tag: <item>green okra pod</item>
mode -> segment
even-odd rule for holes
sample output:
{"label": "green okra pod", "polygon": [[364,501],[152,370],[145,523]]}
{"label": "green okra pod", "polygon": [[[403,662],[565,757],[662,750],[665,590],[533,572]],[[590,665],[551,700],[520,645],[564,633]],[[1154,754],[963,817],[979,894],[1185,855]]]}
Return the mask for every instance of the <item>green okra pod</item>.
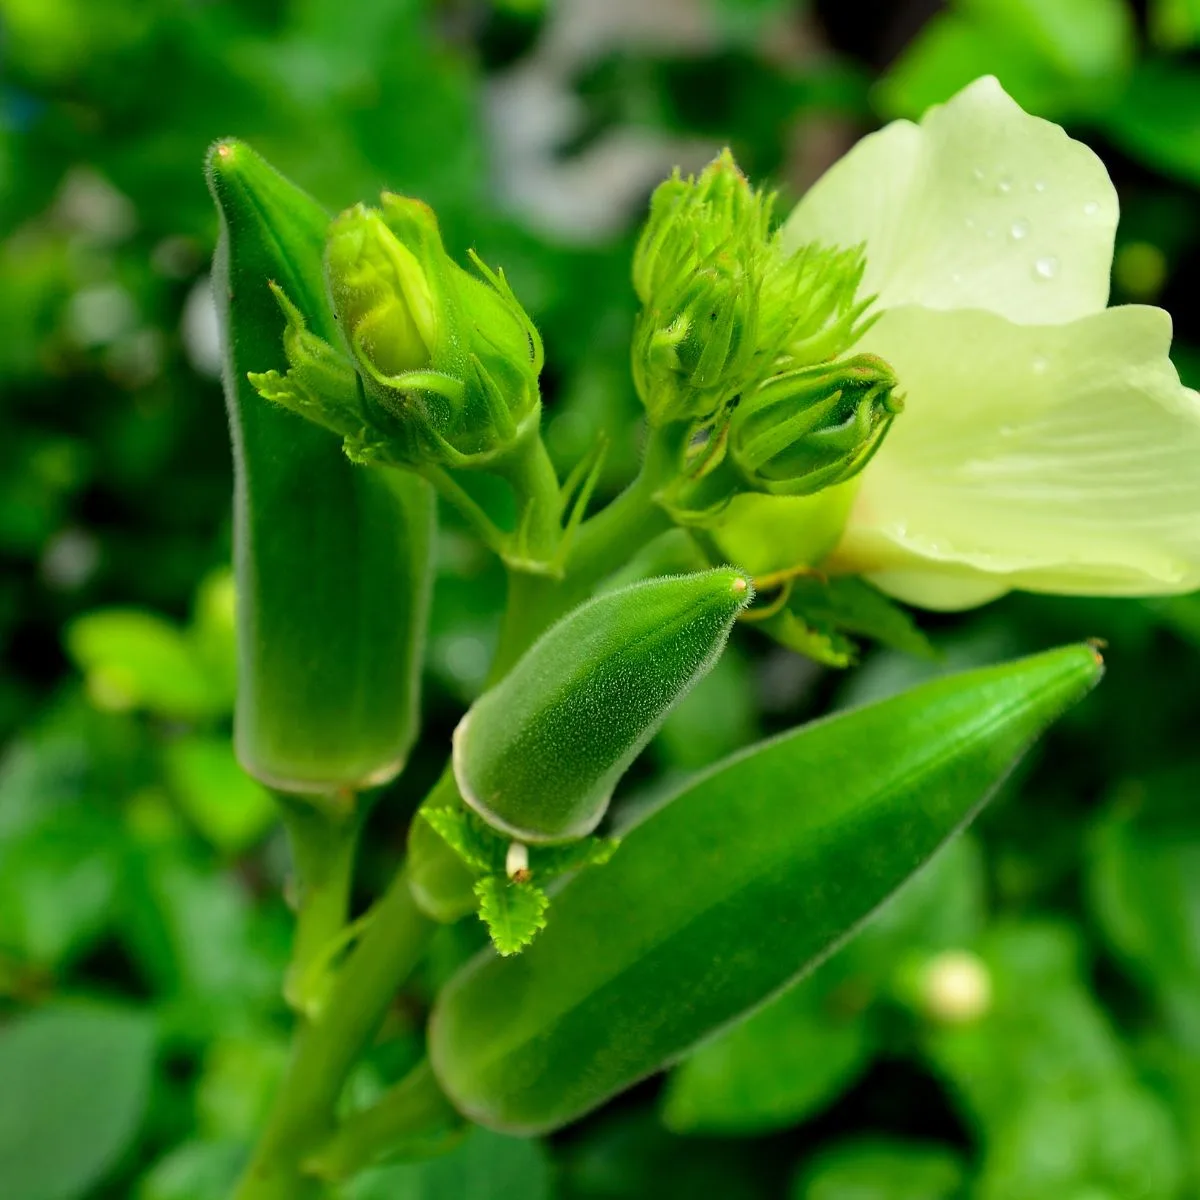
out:
{"label": "green okra pod", "polygon": [[735,619],[753,595],[748,578],[730,567],[692,574],[655,579],[606,593],[580,606],[547,631],[526,653],[507,676],[473,705],[454,733],[454,771],[461,797],[491,825],[520,842],[557,842],[591,834],[603,816],[617,781],[692,685],[710,669],[723,648]]}
{"label": "green okra pod", "polygon": [[235,466],[235,566],[238,594],[239,684],[235,744],[246,771],[277,789],[301,793],[331,792],[383,783],[401,768],[417,732],[420,661],[428,603],[433,507],[429,486],[414,475],[355,466],[347,459],[336,436],[260,398],[247,375],[289,369],[284,349],[285,308],[312,333],[335,345],[339,335],[325,296],[322,261],[329,218],[323,209],[243,143],[223,140],[208,154],[208,181],[222,221],[213,278],[224,338],[224,379]]}
{"label": "green okra pod", "polygon": [[975,813],[1031,742],[1099,680],[1102,664],[1091,646],[1072,646],[1005,665],[938,680],[886,701],[808,725],[735,756],[683,786],[624,834],[620,850],[603,870],[578,874],[555,896],[553,921],[522,957],[501,958],[486,950],[455,975],[437,1000],[430,1029],[430,1058],[444,1091],[464,1114],[490,1127],[529,1135],[558,1128],[680,1057],[712,1033],[759,1006],[829,953]]}

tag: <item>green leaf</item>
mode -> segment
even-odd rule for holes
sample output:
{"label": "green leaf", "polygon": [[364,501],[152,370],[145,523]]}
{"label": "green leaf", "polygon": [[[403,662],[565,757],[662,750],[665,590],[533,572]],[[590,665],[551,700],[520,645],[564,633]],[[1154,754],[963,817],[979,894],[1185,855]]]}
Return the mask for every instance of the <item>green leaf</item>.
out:
{"label": "green leaf", "polygon": [[421,807],[420,815],[471,870],[485,874],[504,873],[506,850],[511,841],[490,828],[477,814],[460,806]]}
{"label": "green leaf", "polygon": [[238,1141],[187,1141],[176,1147],[154,1165],[140,1182],[136,1200],[227,1200],[243,1168],[247,1154],[246,1147]]}
{"label": "green leaf", "polygon": [[781,612],[764,623],[764,629],[782,643],[827,665],[840,668],[850,665],[857,659],[857,648],[847,635],[862,636],[918,658],[937,659],[940,655],[921,631],[910,613],[857,576],[843,576],[829,579],[802,577],[791,582],[786,604]]}
{"label": "green leaf", "polygon": [[672,1074],[666,1095],[664,1122],[679,1133],[758,1134],[795,1124],[817,1112],[838,1095],[868,1064],[873,1041],[862,1007],[838,997],[826,971],[822,971],[792,987],[740,1025],[700,1048]]}
{"label": "green leaf", "polygon": [[0,1091],[0,1175],[6,1200],[66,1200],[82,1196],[107,1174],[131,1145],[143,1118],[149,1098],[154,1045],[153,1025],[144,1014],[116,1009],[63,1007],[46,1009],[21,1017],[0,1029],[0,1079],[7,1081]]}
{"label": "green leaf", "polygon": [[840,1144],[819,1154],[816,1160],[805,1168],[795,1182],[791,1194],[792,1200],[958,1200],[966,1183],[966,1172],[957,1155],[949,1148],[916,1142],[863,1140]]}
{"label": "green leaf", "polygon": [[550,1165],[544,1147],[535,1141],[507,1137],[477,1128],[452,1152],[427,1162],[396,1165],[366,1172],[346,1189],[347,1200],[518,1200],[552,1200]]}
{"label": "green leaf", "polygon": [[1122,1080],[1127,1065],[1114,1029],[1082,980],[1079,939],[1069,927],[1053,923],[1008,923],[992,927],[978,949],[991,978],[991,1005],[984,1016],[968,1024],[931,1027],[927,1035],[927,1050],[936,1068],[947,1077],[974,1118],[986,1125],[1003,1124],[1012,1113],[1014,1097],[1031,1095],[1052,1085],[1082,1090],[1101,1081]]}
{"label": "green leaf", "polygon": [[919,117],[928,106],[942,102],[981,75],[996,74],[1007,91],[1026,109],[1054,119],[1100,112],[1111,103],[1114,81],[1120,82],[1131,63],[1136,42],[1133,22],[1124,0],[958,0],[951,10],[933,17],[880,83],[877,96],[886,114]]}
{"label": "green leaf", "polygon": [[1103,114],[1103,130],[1120,147],[1155,169],[1194,185],[1200,183],[1200,124],[1194,119],[1200,104],[1200,71],[1182,62],[1148,59],[1140,62],[1128,86]]}
{"label": "green leaf", "polygon": [[11,838],[0,838],[0,944],[41,967],[59,967],[103,934],[117,911],[124,848],[113,822],[92,809],[81,805],[48,811],[42,820]]}
{"label": "green leaf", "polygon": [[541,889],[529,881],[520,882],[493,875],[483,878],[476,884],[475,891],[479,901],[479,915],[487,926],[493,943],[499,953],[504,956],[515,955],[528,945],[546,925],[546,911],[550,901]]}
{"label": "green leaf", "polygon": [[279,815],[271,793],[245,773],[235,759],[229,738],[192,736],[179,739],[167,745],[164,752],[164,765],[167,781],[184,812],[205,838],[219,849],[230,854],[240,853],[255,844],[275,823]]}
{"label": "green leaf", "polygon": [[66,628],[67,651],[86,676],[89,694],[99,707],[118,711],[143,708],[168,717],[191,720],[221,715],[228,701],[217,681],[208,672],[184,633],[178,627],[152,613],[125,609],[109,609],[80,616]]}
{"label": "green leaf", "polygon": [[1122,960],[1155,994],[1168,1015],[1181,1028],[1200,1030],[1200,930],[1195,915],[1200,912],[1200,825],[1195,816],[1195,800],[1200,791],[1200,772],[1191,766],[1180,769],[1160,770],[1141,780],[1131,780],[1116,789],[1108,809],[1093,831],[1085,859],[1088,896],[1103,933]]}
{"label": "green leaf", "polygon": [[431,1023],[430,1054],[438,1079],[457,1108],[482,1124],[525,1133],[557,1128],[679,1057],[723,1026],[748,1013],[827,954],[975,813],[1035,737],[1097,682],[1102,668],[1092,648],[1077,646],[942,680],[857,712],[838,715],[754,747],[701,775],[641,817],[605,870],[577,875],[555,896],[555,917],[537,942],[517,959],[483,954],[460,972],[440,994]]}

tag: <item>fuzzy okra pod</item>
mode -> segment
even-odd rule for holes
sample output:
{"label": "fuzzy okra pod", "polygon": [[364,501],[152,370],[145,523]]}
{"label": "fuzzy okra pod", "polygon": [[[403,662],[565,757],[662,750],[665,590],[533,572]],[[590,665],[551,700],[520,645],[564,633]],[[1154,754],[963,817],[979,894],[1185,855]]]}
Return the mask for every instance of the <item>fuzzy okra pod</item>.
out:
{"label": "fuzzy okra pod", "polygon": [[209,184],[222,221],[213,283],[224,332],[224,381],[235,463],[235,565],[238,594],[239,684],[235,744],[245,770],[276,789],[300,793],[325,793],[383,783],[401,769],[417,731],[420,658],[428,601],[433,505],[428,485],[413,475],[354,466],[344,455],[338,437],[260,398],[247,374],[288,370],[283,337],[309,332],[336,344],[337,330],[325,294],[322,260],[330,218],[322,208],[241,142],[227,141],[216,144],[208,157]]}
{"label": "fuzzy okra pod", "polygon": [[973,815],[1035,738],[1096,683],[1103,669],[1094,649],[1076,646],[932,682],[898,697],[812,724],[741,753],[696,778],[640,820],[604,871],[580,873],[555,898],[555,916],[538,942],[517,959],[482,953],[451,979],[435,1006],[430,1033],[431,1062],[447,1095],[467,1116],[497,1129],[528,1134],[556,1129],[683,1055],[703,1039],[760,1005],[827,955]]}
{"label": "fuzzy okra pod", "polygon": [[574,609],[533,644],[505,677],[474,704],[455,732],[453,765],[426,802],[410,836],[409,879],[419,906],[440,921],[453,921],[477,907],[502,955],[520,952],[546,924],[547,884],[563,873],[606,862],[616,847],[611,840],[587,837],[603,818],[615,785],[676,704],[717,661],[736,617],[753,595],[748,578],[732,568],[654,579],[606,593]]}
{"label": "fuzzy okra pod", "polygon": [[730,567],[710,571],[648,580],[602,595],[580,606],[543,635],[505,678],[474,704],[454,733],[454,771],[460,794],[490,825],[522,842],[558,842],[591,834],[603,816],[617,782],[683,696],[716,662],[736,617],[753,595],[747,577]]}

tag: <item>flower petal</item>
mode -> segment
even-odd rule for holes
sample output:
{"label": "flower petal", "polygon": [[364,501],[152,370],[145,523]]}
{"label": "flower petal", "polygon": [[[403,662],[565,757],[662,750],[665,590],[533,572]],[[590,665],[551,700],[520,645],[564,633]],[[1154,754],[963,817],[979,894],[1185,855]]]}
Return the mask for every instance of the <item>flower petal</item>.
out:
{"label": "flower petal", "polygon": [[1175,593],[1200,587],[1200,395],[1182,386],[1168,356],[1171,333],[1170,316],[1157,308],[1130,306],[1105,311],[1067,325],[1028,327],[976,310],[945,313],[913,307],[888,311],[864,340],[864,347],[883,356],[896,368],[907,402],[880,451],[864,471],[849,523],[831,569],[859,571],[901,599],[933,608],[967,607],[1011,587],[1068,594],[1123,595]]}
{"label": "flower petal", "polygon": [[882,308],[914,303],[937,309],[983,308],[1024,324],[1062,324],[1105,308],[1118,212],[1117,196],[1100,158],[1053,123],[1025,114],[993,77],[984,77],[926,114],[919,126],[901,120],[862,140],[809,191],[783,227],[785,244],[791,248],[810,241],[842,246],[867,243],[867,267],[862,294],[877,293]]}

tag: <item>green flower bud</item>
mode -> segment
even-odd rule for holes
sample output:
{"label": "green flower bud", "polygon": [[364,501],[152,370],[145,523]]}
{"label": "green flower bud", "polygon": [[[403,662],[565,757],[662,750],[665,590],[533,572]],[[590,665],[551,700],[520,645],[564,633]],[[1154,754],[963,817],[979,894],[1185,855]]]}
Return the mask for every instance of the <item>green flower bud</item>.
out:
{"label": "green flower bud", "polygon": [[808,495],[847,480],[863,468],[879,446],[895,415],[903,408],[902,398],[896,393],[897,379],[888,364],[876,356],[865,354],[841,361],[792,371],[771,380],[741,402],[731,417],[727,455],[750,489],[780,495]]}
{"label": "green flower bud", "polygon": [[660,319],[644,313],[635,333],[633,365],[635,382],[653,424],[659,425],[678,420],[705,420],[714,415],[747,374],[747,358],[753,356],[757,298],[747,275],[734,261],[724,256],[681,281]]}
{"label": "green flower bud", "polygon": [[772,376],[844,354],[861,335],[870,300],[856,297],[864,269],[863,248],[841,249],[807,245],[787,253],[770,227],[774,196],[752,188],[726,151],[696,179],[674,176],[655,190],[649,219],[635,251],[633,280],[643,307],[634,336],[633,369],[635,382],[652,425],[683,421],[707,425],[718,436],[735,402]]}
{"label": "green flower bud", "polygon": [[431,283],[414,254],[394,236],[380,213],[359,204],[337,219],[332,225],[324,257],[335,311],[356,357],[375,376],[389,377],[429,368],[437,336],[437,317]]}
{"label": "green flower bud", "polygon": [[716,661],[737,615],[753,596],[746,577],[729,567],[696,574],[656,579],[602,595],[576,609],[544,634],[497,686],[478,699],[460,724],[454,737],[454,771],[461,797],[494,827],[523,842],[556,842],[585,836],[598,826],[616,783],[687,691]]}
{"label": "green flower bud", "polygon": [[327,282],[337,321],[363,383],[371,434],[357,449],[359,458],[378,458],[413,466],[436,463],[454,467],[487,466],[536,425],[540,408],[538,378],[544,357],[536,330],[504,279],[473,258],[483,280],[471,276],[446,255],[434,213],[422,202],[385,192],[378,210],[359,205],[338,216],[331,228],[325,258]]}
{"label": "green flower bud", "polygon": [[726,148],[697,178],[683,179],[677,171],[656,189],[651,200],[650,214],[635,249],[633,264],[634,287],[643,305],[654,307],[664,293],[677,285],[680,276],[709,263],[720,254],[732,255],[766,241],[774,198],[752,188]]}

